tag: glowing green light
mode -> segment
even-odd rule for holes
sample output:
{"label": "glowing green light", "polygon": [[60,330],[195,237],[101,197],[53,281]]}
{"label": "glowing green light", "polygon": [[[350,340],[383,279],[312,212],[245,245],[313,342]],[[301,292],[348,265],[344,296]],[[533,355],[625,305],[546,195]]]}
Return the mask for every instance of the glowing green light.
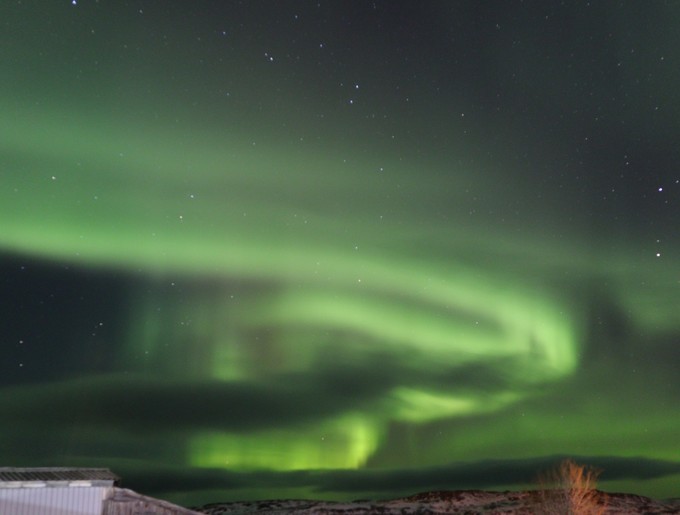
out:
{"label": "glowing green light", "polygon": [[[232,134],[218,142],[153,127],[108,124],[105,129],[86,119],[68,121],[66,115],[15,115],[16,123],[0,125],[0,144],[13,155],[9,175],[0,192],[0,246],[6,249],[97,266],[115,267],[158,277],[158,287],[134,295],[127,351],[120,366],[141,368],[146,372],[237,382],[253,382],[293,373],[310,374],[327,365],[328,356],[338,356],[337,367],[352,373],[366,373],[359,365],[381,355],[418,377],[437,376],[469,366],[494,367],[502,359],[504,381],[484,393],[456,391],[450,384],[403,384],[398,380],[377,397],[356,398],[356,406],[292,429],[257,431],[249,435],[215,432],[189,437],[188,461],[201,466],[284,468],[356,467],[366,462],[389,425],[397,420],[418,423],[500,410],[527,397],[530,385],[556,381],[571,374],[577,365],[582,321],[568,301],[533,277],[531,269],[509,273],[497,266],[474,266],[457,259],[459,249],[492,252],[502,239],[493,229],[478,230],[473,224],[456,230],[450,222],[434,222],[401,198],[388,199],[383,179],[362,173],[368,162],[349,169],[331,155],[305,154],[271,146],[267,152],[253,149],[246,138]],[[472,180],[474,170],[460,170],[445,189],[435,178],[423,184],[404,164],[392,163],[392,179],[412,191],[414,206],[455,200],[450,184]],[[175,297],[161,285],[174,276],[211,283]],[[447,242],[439,253],[416,252],[406,236]]]}
{"label": "glowing green light", "polygon": [[291,429],[264,431],[255,434],[237,435],[225,433],[211,433],[199,435],[192,439],[189,456],[190,463],[195,466],[242,469],[304,470],[315,469],[336,469],[357,468],[363,465],[377,447],[380,439],[380,430],[366,422],[365,417],[350,414],[315,426]]}

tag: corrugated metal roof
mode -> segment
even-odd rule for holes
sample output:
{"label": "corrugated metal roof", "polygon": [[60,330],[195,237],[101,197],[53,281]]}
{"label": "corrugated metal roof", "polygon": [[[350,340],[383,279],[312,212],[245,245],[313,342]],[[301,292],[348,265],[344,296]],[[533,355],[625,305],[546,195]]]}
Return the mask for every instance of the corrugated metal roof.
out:
{"label": "corrugated metal roof", "polygon": [[120,478],[113,473],[109,469],[101,468],[70,468],[60,467],[28,468],[0,467],[0,482],[13,481],[11,482],[48,481],[110,481],[117,482]]}

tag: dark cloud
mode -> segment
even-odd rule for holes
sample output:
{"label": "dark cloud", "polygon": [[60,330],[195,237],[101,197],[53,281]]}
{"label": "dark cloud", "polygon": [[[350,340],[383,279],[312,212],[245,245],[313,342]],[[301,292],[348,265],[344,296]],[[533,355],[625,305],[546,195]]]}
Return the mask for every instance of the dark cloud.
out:
{"label": "dark cloud", "polygon": [[73,379],[68,381],[7,387],[0,402],[0,410],[20,427],[46,423],[55,428],[73,425],[105,427],[109,430],[142,432],[152,429],[158,433],[174,433],[192,430],[215,429],[238,432],[319,420],[351,410],[366,407],[377,401],[397,385],[429,386],[434,391],[459,392],[484,391],[508,385],[498,372],[501,364],[449,367],[443,372],[412,369],[408,363],[399,363],[387,356],[368,356],[363,362],[341,366],[336,362],[304,374],[286,374],[259,381],[212,381],[167,379],[120,374]]}
{"label": "dark cloud", "polygon": [[2,282],[0,333],[9,352],[0,362],[0,385],[19,384],[37,380],[56,380],[88,370],[90,374],[110,372],[117,361],[118,348],[116,344],[122,337],[122,322],[127,315],[125,305],[128,295],[125,290],[132,283],[130,274],[111,274],[66,263],[56,264],[37,259],[0,253],[0,275]]}
{"label": "dark cloud", "polygon": [[570,458],[578,463],[604,470],[602,480],[637,479],[650,479],[680,473],[680,462],[647,459],[639,457],[633,458],[578,456],[549,456],[537,458],[512,460],[490,460],[468,463],[454,463],[439,467],[397,470],[385,472],[378,472],[369,470],[353,472],[346,471],[322,476],[316,487],[321,491],[393,491],[411,488],[416,490],[429,489],[452,489],[487,488],[500,485],[519,485],[535,482],[540,472],[551,469],[565,459]]}
{"label": "dark cloud", "polygon": [[242,431],[312,420],[318,420],[370,402],[394,384],[381,373],[366,374],[367,370],[341,370],[301,375],[288,375],[273,380],[260,382],[230,382],[169,380],[120,375],[89,378],[37,385],[6,388],[0,404],[0,410],[19,425],[32,425],[39,423],[61,426],[75,423],[135,431],[153,430],[163,432],[213,428],[229,431]]}
{"label": "dark cloud", "polygon": [[[507,460],[490,460],[466,463],[454,463],[438,467],[390,470],[346,470],[278,472],[272,471],[238,472],[213,469],[183,469],[170,467],[150,470],[132,468],[120,471],[126,484],[145,492],[209,490],[236,490],[248,488],[291,489],[308,488],[320,494],[388,496],[398,493],[436,490],[487,489],[502,486],[511,487],[515,485],[522,488],[527,484],[535,484],[540,474],[555,467],[568,456],[557,455],[529,459]],[[680,462],[636,457],[629,458],[588,456],[569,457],[578,463],[602,470],[601,480],[645,480],[680,474]]]}

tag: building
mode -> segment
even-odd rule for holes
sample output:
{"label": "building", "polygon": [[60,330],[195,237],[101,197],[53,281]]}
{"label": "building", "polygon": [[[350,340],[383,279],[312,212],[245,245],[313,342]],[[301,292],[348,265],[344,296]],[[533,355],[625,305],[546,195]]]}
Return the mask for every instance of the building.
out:
{"label": "building", "polygon": [[159,499],[154,498],[141,495],[131,490],[115,488],[111,498],[104,500],[103,506],[102,515],[202,515],[198,512],[187,509]]}
{"label": "building", "polygon": [[130,490],[118,488],[120,478],[107,469],[89,468],[16,468],[0,467],[0,515],[194,515],[198,513],[167,502],[138,494]]}

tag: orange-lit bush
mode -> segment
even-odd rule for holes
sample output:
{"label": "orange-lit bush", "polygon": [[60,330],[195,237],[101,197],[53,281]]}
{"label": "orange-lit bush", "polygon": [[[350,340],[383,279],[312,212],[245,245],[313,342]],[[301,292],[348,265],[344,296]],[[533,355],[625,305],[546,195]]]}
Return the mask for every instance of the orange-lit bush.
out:
{"label": "orange-lit bush", "polygon": [[577,464],[571,460],[565,460],[554,470],[546,474],[540,479],[541,489],[539,493],[537,511],[542,514],[551,515],[600,515],[606,513],[606,499],[604,494],[596,490],[596,482],[600,472],[589,467]]}

